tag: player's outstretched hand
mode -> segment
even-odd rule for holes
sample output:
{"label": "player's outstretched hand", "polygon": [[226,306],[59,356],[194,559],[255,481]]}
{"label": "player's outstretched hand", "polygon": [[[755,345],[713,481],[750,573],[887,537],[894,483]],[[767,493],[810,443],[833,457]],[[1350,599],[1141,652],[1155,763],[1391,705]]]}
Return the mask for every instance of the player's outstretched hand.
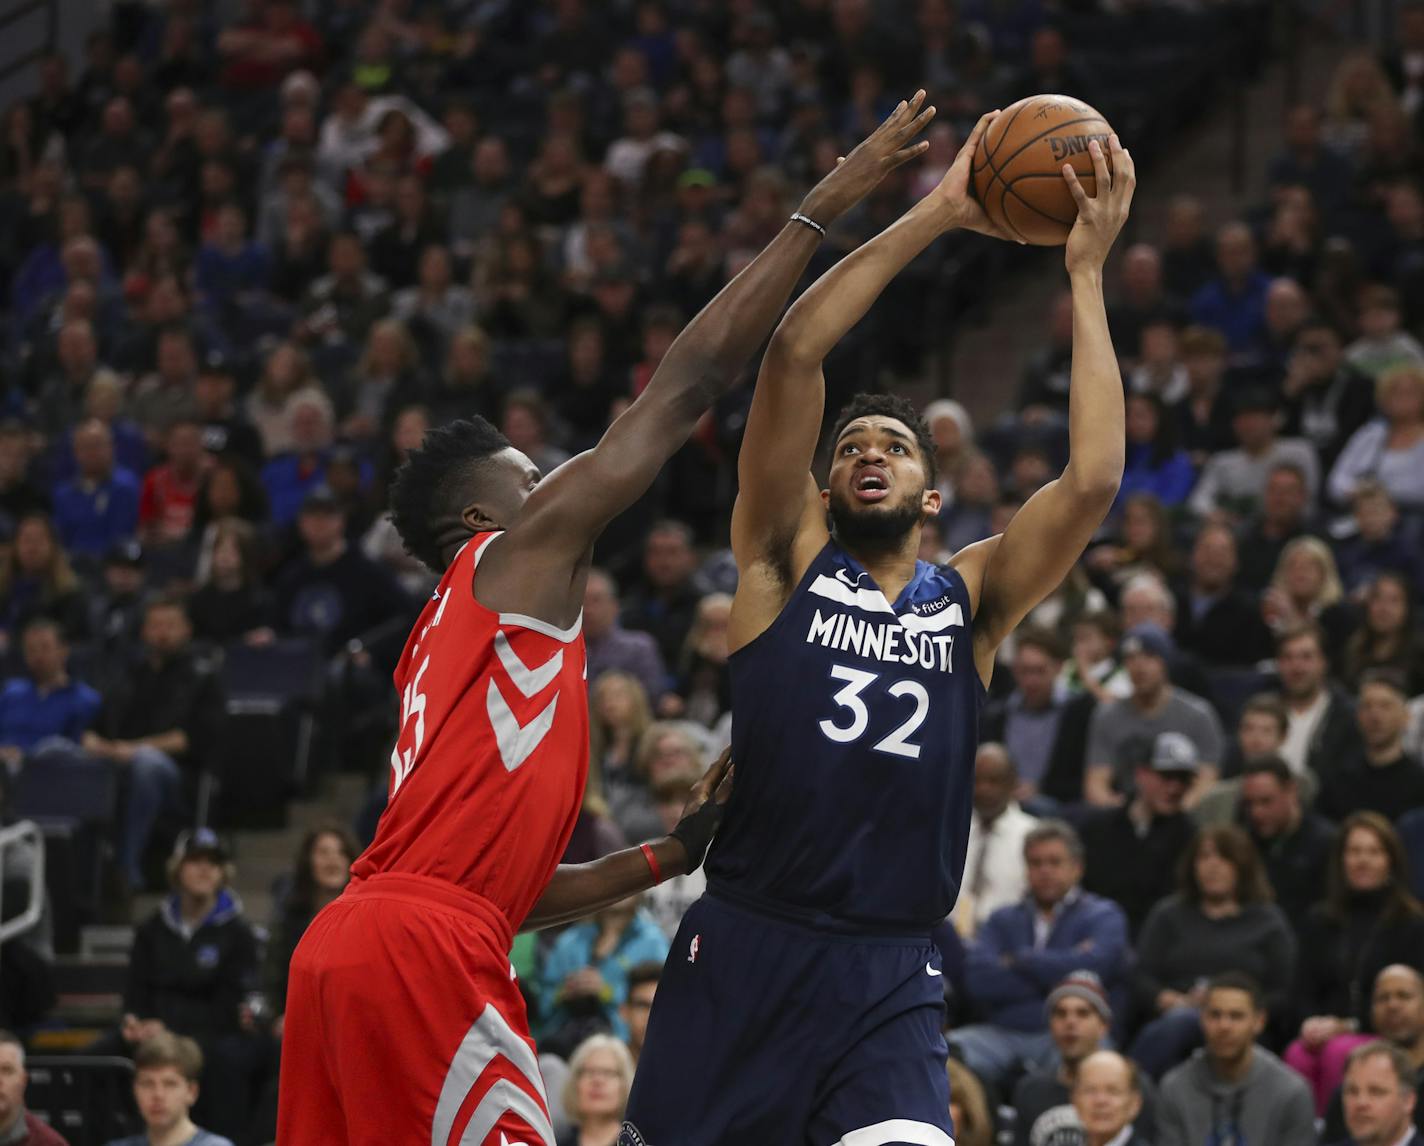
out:
{"label": "player's outstretched hand", "polygon": [[727,748],[693,787],[681,819],[669,835],[683,845],[688,857],[687,871],[691,872],[701,865],[731,794],[733,773],[730,748]]}
{"label": "player's outstretched hand", "polygon": [[921,109],[927,93],[921,89],[907,101],[902,101],[885,121],[843,159],[810,191],[800,207],[800,212],[825,227],[867,196],[889,172],[924,152],[928,142],[911,142],[935,116],[934,106]]}
{"label": "player's outstretched hand", "polygon": [[972,192],[971,186],[974,158],[989,126],[1000,113],[996,108],[982,116],[960,148],[949,170],[931,195],[943,212],[945,229],[964,228],[997,238],[1008,240],[1013,238],[992,223]]}
{"label": "player's outstretched hand", "polygon": [[1078,215],[1067,241],[1065,260],[1069,273],[1082,269],[1100,270],[1114,242],[1127,219],[1136,183],[1135,166],[1129,152],[1123,148],[1117,135],[1108,138],[1112,161],[1111,174],[1100,143],[1094,139],[1088,146],[1094,167],[1097,193],[1093,198],[1087,195],[1071,165],[1064,164],[1063,173],[1078,207]]}

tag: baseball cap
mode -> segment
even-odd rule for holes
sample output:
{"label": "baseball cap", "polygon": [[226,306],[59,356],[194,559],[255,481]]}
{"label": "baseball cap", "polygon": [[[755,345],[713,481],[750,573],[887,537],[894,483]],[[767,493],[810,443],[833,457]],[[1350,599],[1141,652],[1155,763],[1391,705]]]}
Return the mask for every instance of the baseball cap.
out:
{"label": "baseball cap", "polygon": [[1259,387],[1251,387],[1240,391],[1232,398],[1231,407],[1233,415],[1245,413],[1274,413],[1278,408],[1278,403],[1266,389]]}
{"label": "baseball cap", "polygon": [[1151,622],[1144,622],[1130,628],[1124,636],[1119,650],[1124,657],[1135,654],[1143,654],[1154,655],[1166,661],[1175,654],[1175,645],[1170,635],[1160,626]]}
{"label": "baseball cap", "polygon": [[1154,743],[1150,763],[1151,770],[1162,772],[1196,772],[1201,767],[1197,745],[1187,736],[1179,732],[1168,731],[1159,734]]}
{"label": "baseball cap", "polygon": [[198,857],[209,857],[220,863],[227,863],[228,853],[219,836],[212,828],[202,827],[180,833],[175,843],[172,857],[179,862]]}
{"label": "baseball cap", "polygon": [[110,566],[119,566],[133,568],[142,568],[144,564],[144,551],[142,545],[136,540],[131,539],[117,544],[108,551],[105,557],[105,565]]}
{"label": "baseball cap", "polygon": [[231,371],[230,364],[226,355],[220,350],[215,349],[208,352],[203,358],[200,369],[200,373],[208,375],[229,375]]}
{"label": "baseball cap", "polygon": [[677,182],[678,188],[711,188],[716,186],[716,178],[713,172],[705,168],[690,168],[679,175]]}
{"label": "baseball cap", "polygon": [[341,506],[333,491],[326,484],[322,483],[313,487],[304,497],[301,506],[301,512],[324,512],[335,513],[340,512]]}
{"label": "baseball cap", "polygon": [[1045,1017],[1050,1016],[1056,1003],[1063,998],[1078,998],[1092,1006],[1105,1023],[1112,1023],[1112,1011],[1110,1002],[1100,977],[1092,970],[1080,969],[1069,973],[1048,995],[1045,1006]]}

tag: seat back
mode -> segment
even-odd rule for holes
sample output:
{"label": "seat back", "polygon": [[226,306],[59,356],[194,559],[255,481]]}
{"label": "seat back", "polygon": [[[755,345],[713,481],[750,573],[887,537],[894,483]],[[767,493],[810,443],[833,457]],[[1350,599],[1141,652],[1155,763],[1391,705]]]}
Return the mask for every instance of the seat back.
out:
{"label": "seat back", "polygon": [[73,1146],[99,1146],[112,1140],[140,1132],[143,1128],[133,1097],[133,1065],[127,1059],[115,1057],[59,1056],[35,1056],[28,1059],[29,1084],[26,1093],[26,1104],[29,1110],[44,1119]]}

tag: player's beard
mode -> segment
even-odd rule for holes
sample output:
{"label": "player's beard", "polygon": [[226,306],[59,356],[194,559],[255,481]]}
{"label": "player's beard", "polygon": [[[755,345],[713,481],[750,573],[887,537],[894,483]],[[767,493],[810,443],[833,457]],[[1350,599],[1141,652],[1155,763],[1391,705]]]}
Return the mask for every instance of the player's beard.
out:
{"label": "player's beard", "polygon": [[833,492],[830,498],[828,512],[832,532],[840,544],[849,549],[887,550],[897,547],[923,521],[922,494],[909,498],[895,506],[888,507],[881,505],[859,510],[845,498]]}

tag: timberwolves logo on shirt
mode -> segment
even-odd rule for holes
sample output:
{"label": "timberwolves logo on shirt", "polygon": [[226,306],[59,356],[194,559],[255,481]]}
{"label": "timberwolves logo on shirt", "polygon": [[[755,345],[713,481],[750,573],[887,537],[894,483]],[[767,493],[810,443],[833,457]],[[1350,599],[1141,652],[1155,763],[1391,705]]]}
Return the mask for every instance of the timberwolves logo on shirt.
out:
{"label": "timberwolves logo on shirt", "polygon": [[1030,1146],[1084,1146],[1085,1136],[1081,1121],[1074,1107],[1066,1104],[1048,1109],[1035,1122],[1029,1134]]}
{"label": "timberwolves logo on shirt", "polygon": [[296,594],[291,607],[291,623],[294,630],[301,632],[327,633],[338,627],[344,615],[344,602],[338,589],[329,584],[317,583],[303,588]]}
{"label": "timberwolves logo on shirt", "polygon": [[622,1126],[616,1146],[650,1146],[639,1130],[630,1122],[625,1121]]}
{"label": "timberwolves logo on shirt", "polygon": [[205,945],[198,948],[195,953],[195,959],[199,966],[205,969],[211,969],[217,966],[220,960],[220,954],[218,948],[213,945]]}

